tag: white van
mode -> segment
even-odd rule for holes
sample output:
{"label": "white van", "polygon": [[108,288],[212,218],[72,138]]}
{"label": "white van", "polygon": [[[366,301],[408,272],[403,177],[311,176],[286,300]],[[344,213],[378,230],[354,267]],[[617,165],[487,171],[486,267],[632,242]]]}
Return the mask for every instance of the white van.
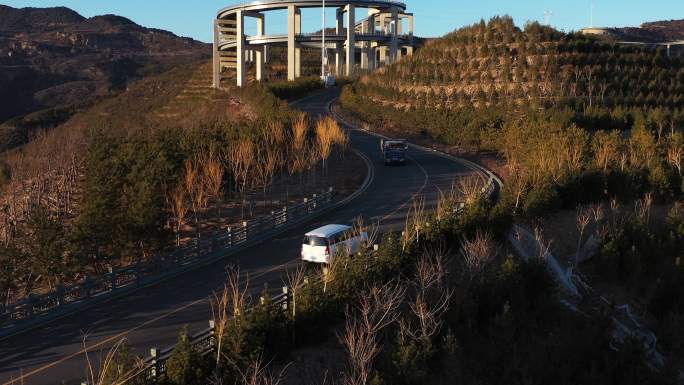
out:
{"label": "white van", "polygon": [[343,225],[327,225],[307,233],[304,238],[301,253],[301,257],[303,261],[315,263],[329,264],[334,256],[340,253],[348,253],[352,255],[358,252],[368,237],[367,233],[363,232],[359,235],[349,238],[349,232],[353,229],[349,226]]}

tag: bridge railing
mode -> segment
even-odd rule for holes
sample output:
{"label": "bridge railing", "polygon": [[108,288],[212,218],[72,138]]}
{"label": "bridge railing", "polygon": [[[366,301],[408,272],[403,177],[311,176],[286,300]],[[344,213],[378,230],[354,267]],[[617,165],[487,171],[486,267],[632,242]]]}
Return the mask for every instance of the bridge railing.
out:
{"label": "bridge railing", "polygon": [[[173,345],[163,349],[154,348],[150,349],[150,356],[144,359],[144,363],[142,371],[139,375],[151,382],[156,382],[161,379],[166,373],[169,360],[177,344]],[[210,320],[209,327],[194,334],[188,336],[190,344],[194,351],[202,355],[216,354],[216,345],[215,322]],[[286,315],[290,311],[292,303],[292,289],[284,285],[282,293],[272,296],[268,302],[262,297],[258,303],[246,311],[253,311],[265,303],[271,304],[269,310],[276,311],[283,311]],[[485,183],[480,192],[483,199],[494,200],[497,189],[497,184],[494,180],[490,178]],[[316,209],[311,206],[317,203],[315,199],[297,206],[304,207],[305,210]],[[454,214],[459,215],[465,207],[462,203],[455,209]],[[378,245],[373,245],[369,253],[375,253],[378,249]]]}
{"label": "bridge railing", "polygon": [[[156,347],[150,349],[150,355],[143,360],[143,366],[141,371],[137,376],[143,378],[150,382],[156,382],[162,378],[167,373],[168,363],[176,346],[176,344],[160,350]],[[217,346],[216,334],[214,320],[209,320],[209,327],[187,337],[192,350],[204,356],[215,353]],[[277,311],[288,312],[292,299],[291,292],[288,287],[283,287],[283,293],[272,296],[268,302],[262,297],[261,302],[247,311],[253,311],[259,307],[264,303],[268,303],[270,307],[268,310],[273,311]]]}
{"label": "bridge railing", "polygon": [[21,322],[30,320],[96,298],[124,289],[129,289],[142,285],[159,276],[181,271],[206,261],[208,257],[220,252],[225,253],[245,245],[256,238],[267,236],[271,232],[276,231],[291,222],[305,218],[329,206],[333,199],[333,189],[332,188],[321,194],[315,194],[310,198],[304,198],[302,203],[295,204],[228,229],[218,236],[194,242],[190,245],[123,267],[110,269],[108,273],[97,276],[86,276],[82,281],[69,285],[57,287],[48,293],[37,295],[32,294],[21,300],[6,306],[0,305],[0,331],[11,328]]}

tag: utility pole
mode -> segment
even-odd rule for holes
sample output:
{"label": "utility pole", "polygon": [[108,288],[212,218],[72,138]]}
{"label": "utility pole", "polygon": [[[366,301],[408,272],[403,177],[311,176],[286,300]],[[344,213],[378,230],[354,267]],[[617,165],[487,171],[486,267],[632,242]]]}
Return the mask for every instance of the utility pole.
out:
{"label": "utility pole", "polygon": [[544,13],[544,23],[546,26],[550,26],[550,23],[551,17],[553,14],[554,13],[550,10],[545,10]]}

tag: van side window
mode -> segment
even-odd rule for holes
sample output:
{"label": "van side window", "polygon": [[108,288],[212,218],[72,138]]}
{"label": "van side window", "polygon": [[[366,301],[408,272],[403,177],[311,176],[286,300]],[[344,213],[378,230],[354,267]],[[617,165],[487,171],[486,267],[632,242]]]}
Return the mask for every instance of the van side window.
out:
{"label": "van side window", "polygon": [[332,236],[331,241],[332,244],[336,244],[344,241],[345,239],[345,235],[343,231]]}

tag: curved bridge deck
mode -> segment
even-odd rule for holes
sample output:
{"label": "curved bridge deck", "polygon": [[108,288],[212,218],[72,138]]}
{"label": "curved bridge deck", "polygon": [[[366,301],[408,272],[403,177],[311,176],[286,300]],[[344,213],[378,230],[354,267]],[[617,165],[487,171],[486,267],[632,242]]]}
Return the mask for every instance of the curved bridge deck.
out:
{"label": "curved bridge deck", "polygon": [[[302,30],[301,8],[322,8],[321,0],[263,0],[223,8],[217,14],[214,24],[214,62],[213,85],[218,88],[228,72],[235,72],[238,87],[245,84],[246,61],[256,63],[256,78],[258,82],[265,78],[265,64],[268,60],[268,47],[274,45],[287,46],[288,60],[288,80],[294,80],[301,75],[301,47],[325,48],[327,57],[331,51],[336,60],[323,71],[341,76],[351,76],[357,68],[367,71],[397,62],[403,54],[412,55],[414,49],[413,28],[413,14],[407,12],[405,3],[392,0],[326,0],[325,7],[336,9],[334,32],[323,37],[321,32],[305,34]],[[269,11],[287,10],[287,34],[266,34],[265,23],[271,20],[271,16],[267,17]],[[257,22],[257,30],[254,36],[245,35],[245,18],[254,18]],[[357,8],[367,9],[368,16],[357,22],[356,14]]]}

